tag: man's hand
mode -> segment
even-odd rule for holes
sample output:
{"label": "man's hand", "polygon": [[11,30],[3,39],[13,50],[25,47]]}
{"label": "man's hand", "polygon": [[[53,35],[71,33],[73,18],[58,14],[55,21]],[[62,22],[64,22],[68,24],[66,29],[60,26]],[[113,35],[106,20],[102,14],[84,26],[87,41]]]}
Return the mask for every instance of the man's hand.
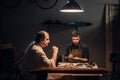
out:
{"label": "man's hand", "polygon": [[53,53],[57,54],[58,52],[58,47],[54,46],[52,47]]}

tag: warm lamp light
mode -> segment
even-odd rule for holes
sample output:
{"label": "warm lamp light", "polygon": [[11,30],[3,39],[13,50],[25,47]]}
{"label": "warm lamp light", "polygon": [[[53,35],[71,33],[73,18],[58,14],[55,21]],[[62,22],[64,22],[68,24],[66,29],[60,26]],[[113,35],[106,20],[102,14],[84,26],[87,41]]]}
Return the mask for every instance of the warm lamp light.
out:
{"label": "warm lamp light", "polygon": [[75,0],[68,0],[65,5],[60,11],[61,12],[84,12],[84,11],[82,6],[75,2]]}

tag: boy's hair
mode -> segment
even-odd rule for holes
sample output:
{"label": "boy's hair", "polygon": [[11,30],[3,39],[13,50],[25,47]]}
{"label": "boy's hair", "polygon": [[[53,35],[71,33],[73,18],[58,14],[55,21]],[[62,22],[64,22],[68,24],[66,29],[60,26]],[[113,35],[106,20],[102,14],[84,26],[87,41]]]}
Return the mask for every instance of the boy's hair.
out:
{"label": "boy's hair", "polygon": [[80,33],[77,31],[73,31],[72,33],[72,37],[75,37],[80,36]]}

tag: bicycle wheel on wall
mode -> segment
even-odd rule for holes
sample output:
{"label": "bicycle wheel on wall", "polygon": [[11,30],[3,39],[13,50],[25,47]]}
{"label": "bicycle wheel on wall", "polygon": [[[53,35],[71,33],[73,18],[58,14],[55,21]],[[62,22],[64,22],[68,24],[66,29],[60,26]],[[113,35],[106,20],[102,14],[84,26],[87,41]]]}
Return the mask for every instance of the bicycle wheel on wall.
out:
{"label": "bicycle wheel on wall", "polygon": [[43,9],[48,9],[52,8],[57,4],[58,0],[34,0],[36,5],[40,8]]}

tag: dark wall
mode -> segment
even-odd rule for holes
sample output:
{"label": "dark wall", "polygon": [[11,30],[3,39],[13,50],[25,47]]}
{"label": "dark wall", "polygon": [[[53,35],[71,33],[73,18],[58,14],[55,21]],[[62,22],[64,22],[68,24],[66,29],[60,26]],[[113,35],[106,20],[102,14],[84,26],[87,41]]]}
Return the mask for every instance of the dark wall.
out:
{"label": "dark wall", "polygon": [[[119,68],[120,64],[120,27],[119,23],[120,19],[120,7],[117,7],[120,6],[120,4],[117,6],[116,7],[117,14],[114,16],[113,15],[112,26],[112,34],[113,32],[112,36],[112,40],[113,50],[111,54],[110,60],[112,63],[112,76],[111,80],[119,80],[120,78],[119,74],[120,76],[120,66]],[[118,2],[120,3],[120,1]]]}

